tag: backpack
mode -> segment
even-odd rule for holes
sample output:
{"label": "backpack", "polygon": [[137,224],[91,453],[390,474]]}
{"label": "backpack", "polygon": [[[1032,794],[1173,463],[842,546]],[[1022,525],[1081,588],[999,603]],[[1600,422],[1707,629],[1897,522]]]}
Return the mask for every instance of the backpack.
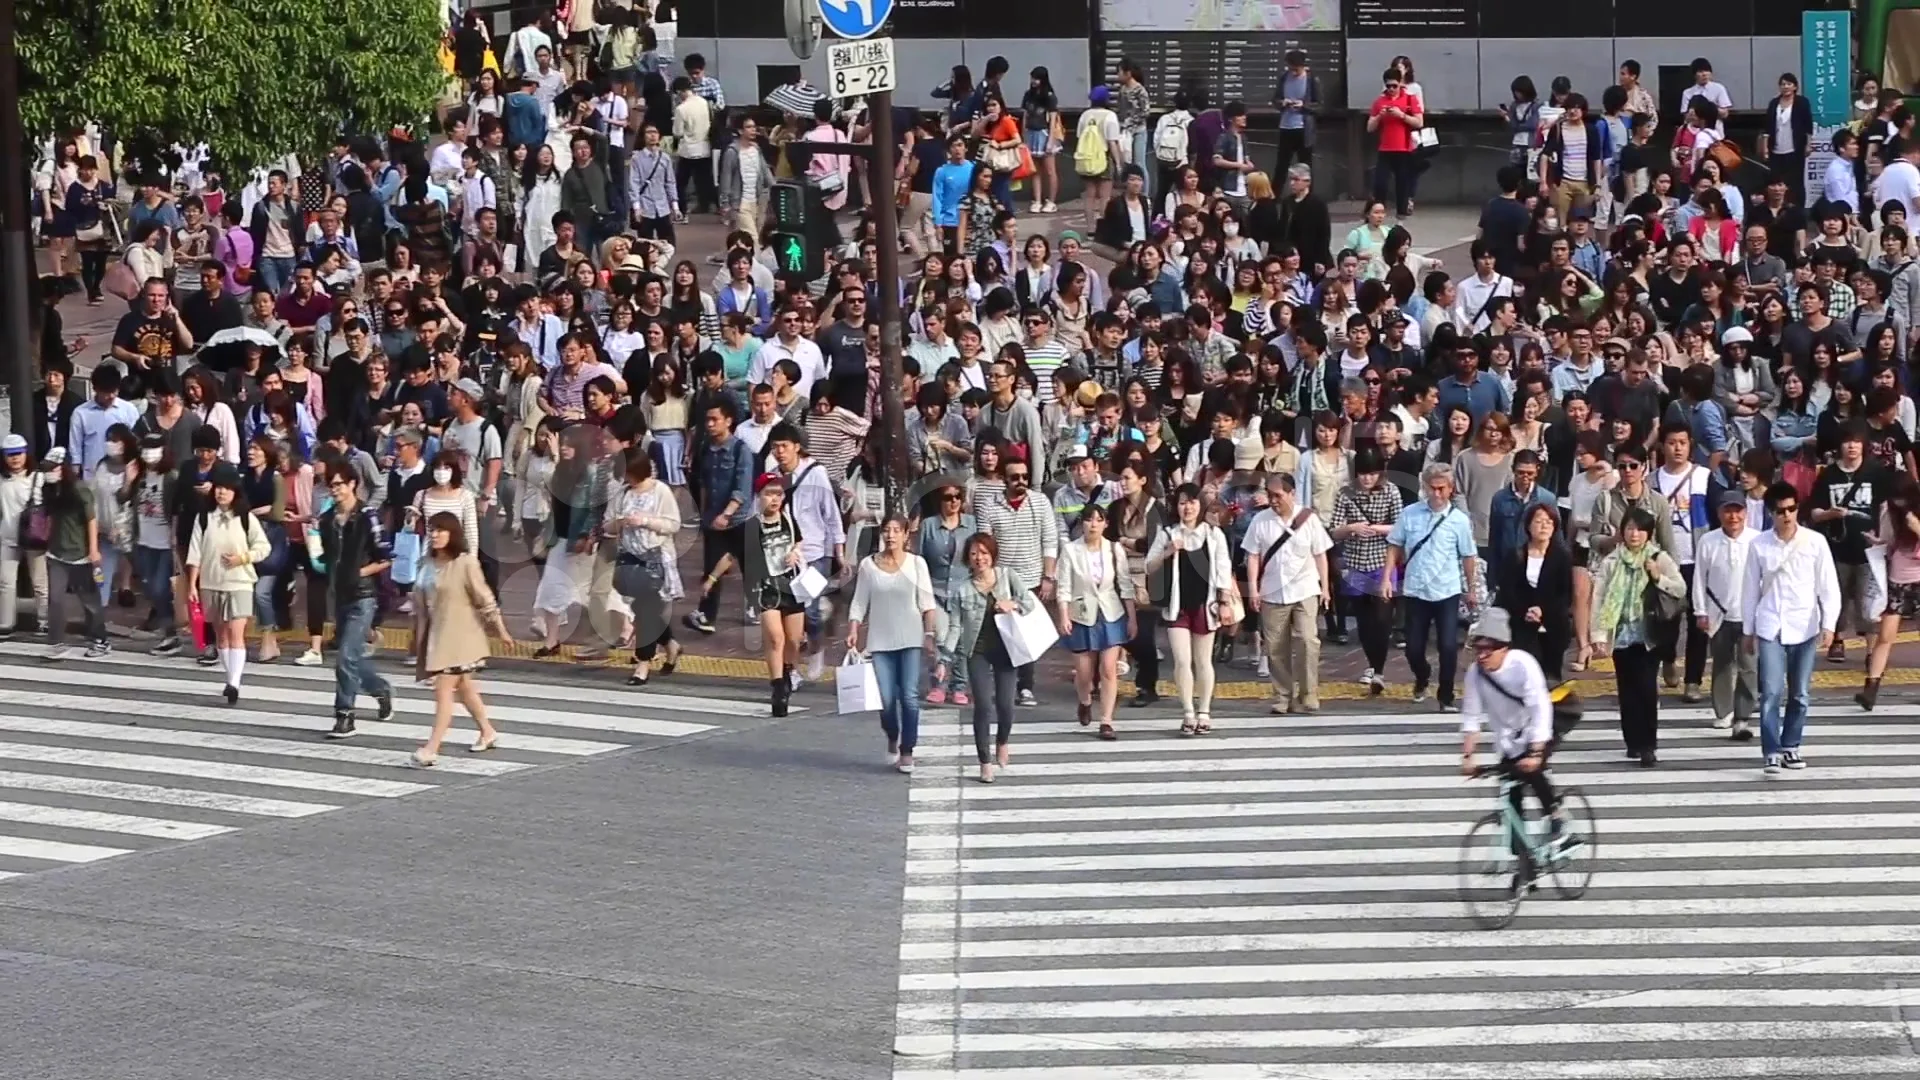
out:
{"label": "backpack", "polygon": [[1156,128],[1154,139],[1154,152],[1157,160],[1166,166],[1177,167],[1187,163],[1188,141],[1186,126],[1188,119],[1182,119],[1182,114],[1176,111],[1161,118]]}
{"label": "backpack", "polygon": [[1104,177],[1109,171],[1109,155],[1106,140],[1102,132],[1102,122],[1096,111],[1091,111],[1082,117],[1076,143],[1074,158],[1076,172],[1083,177]]}

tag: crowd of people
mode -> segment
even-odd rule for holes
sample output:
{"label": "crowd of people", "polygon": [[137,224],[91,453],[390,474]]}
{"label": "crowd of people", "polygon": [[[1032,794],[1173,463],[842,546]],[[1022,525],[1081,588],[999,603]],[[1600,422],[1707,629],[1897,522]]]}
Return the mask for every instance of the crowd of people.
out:
{"label": "crowd of people", "polygon": [[[1873,707],[1898,621],[1920,598],[1920,509],[1908,375],[1920,282],[1907,223],[1920,187],[1912,113],[1888,92],[1834,145],[1874,203],[1803,199],[1793,157],[1807,152],[1795,78],[1782,77],[1765,173],[1723,165],[1724,95],[1705,60],[1669,155],[1647,149],[1660,120],[1631,60],[1594,108],[1562,79],[1542,103],[1524,78],[1514,83],[1513,152],[1459,274],[1416,252],[1408,225],[1428,128],[1411,58],[1396,58],[1366,124],[1378,144],[1376,195],[1353,230],[1337,238],[1312,163],[1319,80],[1293,52],[1276,99],[1281,152],[1270,173],[1253,159],[1244,102],[1152,101],[1130,61],[1070,121],[1044,67],[1012,86],[1006,59],[954,70],[939,113],[902,116],[898,197],[853,155],[801,154],[788,145],[870,139],[866,107],[783,86],[764,105],[730,109],[701,56],[675,60],[641,5],[630,22],[558,34],[550,14],[530,19],[501,47],[470,23],[453,40],[461,88],[439,118],[445,138],[352,136],[317,168],[266,171],[229,197],[211,169],[140,186],[121,263],[140,286],[84,402],[52,333],[43,427],[9,445],[0,492],[0,619],[14,620],[14,568],[25,562],[57,648],[68,594],[81,596],[92,653],[106,651],[101,605],[141,594],[165,654],[190,618],[233,699],[248,661],[274,661],[300,592],[309,664],[338,647],[344,733],[360,688],[391,707],[363,646],[375,620],[414,620],[419,662],[483,717],[475,685],[503,557],[541,564],[532,631],[552,656],[583,623],[608,648],[633,651],[632,684],[674,672],[685,635],[718,629],[729,575],[764,646],[773,712],[826,668],[837,614],[880,676],[889,761],[911,770],[920,700],[972,708],[983,781],[1006,764],[1014,709],[1037,702],[1030,646],[1005,635],[1039,609],[1074,662],[1079,722],[1114,739],[1122,680],[1146,707],[1170,668],[1186,736],[1209,733],[1217,664],[1244,646],[1272,684],[1276,714],[1319,709],[1320,645],[1359,639],[1375,694],[1403,650],[1415,700],[1455,710],[1463,627],[1492,603],[1509,613],[1507,634],[1552,680],[1612,657],[1631,757],[1657,763],[1659,683],[1704,700],[1737,740],[1760,724],[1767,768],[1796,768],[1814,645],[1841,662],[1848,631],[1868,641],[1863,707]],[[95,300],[109,276],[101,219],[113,188],[79,136],[52,153],[48,237]],[[759,241],[776,179],[803,180],[829,209],[859,210],[821,281],[779,273]],[[912,499],[887,507],[882,392],[903,395]],[[709,212],[730,230],[716,270],[675,257],[675,225]],[[878,296],[899,298],[907,341],[903,385],[883,387]],[[898,212],[911,269],[901,281],[878,280],[872,214]],[[1069,153],[1090,232],[1048,230]],[[681,581],[682,548],[702,548],[699,583]]]}

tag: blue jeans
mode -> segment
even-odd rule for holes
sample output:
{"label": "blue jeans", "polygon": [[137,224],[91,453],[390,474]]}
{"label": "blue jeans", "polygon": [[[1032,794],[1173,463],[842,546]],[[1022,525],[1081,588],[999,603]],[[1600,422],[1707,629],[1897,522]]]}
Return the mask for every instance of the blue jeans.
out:
{"label": "blue jeans", "polygon": [[110,544],[103,543],[100,548],[102,556],[99,590],[103,607],[110,608],[113,603],[114,584],[117,577],[120,564],[126,556],[124,552]]}
{"label": "blue jeans", "polygon": [[340,606],[338,613],[338,650],[335,670],[336,684],[334,707],[336,713],[351,712],[360,694],[364,693],[379,697],[391,696],[392,687],[373,665],[373,650],[367,638],[377,612],[377,600],[368,596]]}
{"label": "blue jeans", "polygon": [[296,258],[287,258],[259,256],[256,260],[256,269],[259,286],[269,291],[277,297],[285,293],[291,282],[296,265]]}
{"label": "blue jeans", "polygon": [[[1799,749],[1808,713],[1810,683],[1820,640],[1816,637],[1798,644],[1786,645],[1777,640],[1762,638],[1757,642],[1757,676],[1760,689],[1760,727],[1763,757],[1770,757],[1786,751]],[[1784,725],[1782,719],[1782,697],[1786,699]]]}
{"label": "blue jeans", "polygon": [[1456,595],[1436,601],[1405,597],[1407,626],[1405,651],[1408,664],[1415,678],[1416,690],[1428,687],[1433,673],[1426,654],[1430,632],[1437,637],[1439,687],[1436,699],[1442,704],[1452,704],[1455,699],[1455,681],[1460,645],[1459,607],[1460,597]]}
{"label": "blue jeans", "polygon": [[275,575],[258,575],[254,589],[254,615],[256,628],[263,632],[270,632],[282,629],[277,625],[274,600],[278,579]]}
{"label": "blue jeans", "polygon": [[1010,211],[1014,210],[1011,173],[999,172],[993,172],[989,195],[996,204]]}
{"label": "blue jeans", "polygon": [[1156,177],[1155,159],[1152,150],[1152,130],[1150,126],[1132,134],[1129,147],[1129,163],[1139,166],[1143,174],[1143,192],[1147,205],[1151,206],[1154,198],[1154,181]]}
{"label": "blue jeans", "polygon": [[[821,630],[825,614],[826,594],[809,602],[806,606],[804,614],[804,629],[810,641],[816,639]],[[831,581],[832,575],[832,561],[830,557],[825,557],[811,561],[811,566]]]}
{"label": "blue jeans", "polygon": [[175,623],[171,581],[173,572],[172,553],[170,549],[136,546],[132,552],[135,576],[139,580],[142,593],[148,600],[152,614],[163,633],[173,633]]}
{"label": "blue jeans", "polygon": [[880,714],[882,727],[890,743],[897,745],[901,753],[911,755],[917,743],[920,712],[919,685],[922,649],[905,648],[871,653],[870,657],[879,686],[882,703]]}

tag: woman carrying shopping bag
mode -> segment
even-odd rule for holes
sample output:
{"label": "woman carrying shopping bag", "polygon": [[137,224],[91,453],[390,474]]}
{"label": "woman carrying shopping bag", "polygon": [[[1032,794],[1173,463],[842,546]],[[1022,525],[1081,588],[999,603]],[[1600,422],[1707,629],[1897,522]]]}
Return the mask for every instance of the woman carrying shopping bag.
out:
{"label": "woman carrying shopping bag", "polygon": [[1177,521],[1155,534],[1144,563],[1149,588],[1159,596],[1165,614],[1171,663],[1182,709],[1181,735],[1203,735],[1210,731],[1210,711],[1215,682],[1212,635],[1223,627],[1230,633],[1243,614],[1233,573],[1228,535],[1204,519],[1204,504],[1197,484],[1183,484],[1174,493]]}
{"label": "woman carrying shopping bag", "polygon": [[886,517],[880,528],[880,549],[859,563],[846,640],[850,660],[854,657],[863,627],[867,630],[866,656],[875,669],[881,696],[881,724],[888,741],[888,762],[903,773],[912,773],[919,725],[920,653],[925,649],[931,660],[937,637],[934,592],[926,560],[906,550],[908,527],[904,517]]}
{"label": "woman carrying shopping bag", "polygon": [[1081,513],[1082,539],[1061,545],[1057,594],[1057,620],[1067,648],[1075,654],[1075,684],[1078,697],[1078,722],[1084,727],[1093,721],[1096,662],[1099,682],[1099,737],[1105,741],[1118,738],[1112,719],[1118,692],[1118,659],[1121,651],[1137,629],[1134,589],[1125,554],[1116,543],[1107,539],[1108,511],[1104,505],[1091,504]]}
{"label": "woman carrying shopping bag", "polygon": [[199,597],[226,681],[223,693],[229,706],[237,703],[247,655],[246,626],[252,616],[258,574],[255,566],[267,559],[272,551],[268,536],[258,520],[250,511],[242,491],[243,479],[237,470],[224,465],[211,476],[212,507],[201,514],[194,527],[186,560],[188,593]]}
{"label": "woman carrying shopping bag", "polygon": [[490,653],[487,630],[509,644],[512,637],[475,555],[466,548],[464,525],[456,514],[441,511],[426,522],[428,550],[415,585],[426,624],[425,644],[418,654],[417,677],[433,679],[436,705],[434,722],[426,743],[411,755],[411,765],[424,768],[436,766],[440,747],[451,727],[455,697],[460,700],[479,731],[469,750],[480,754],[495,748],[497,732],[490,722],[477,677]]}
{"label": "woman carrying shopping bag", "polygon": [[[1017,689],[1017,667],[1010,658],[998,625],[999,614],[1028,615],[1039,609],[1039,602],[1027,584],[1011,571],[998,567],[999,545],[993,536],[982,532],[967,539],[964,558],[970,576],[951,585],[947,623],[939,645],[943,653],[970,665],[969,683],[974,691],[972,723],[982,783],[995,783],[995,767],[1006,768],[1010,762],[1009,744]],[[936,684],[945,678],[944,665],[935,669]],[[990,728],[994,730],[993,754],[990,758],[988,738]]]}

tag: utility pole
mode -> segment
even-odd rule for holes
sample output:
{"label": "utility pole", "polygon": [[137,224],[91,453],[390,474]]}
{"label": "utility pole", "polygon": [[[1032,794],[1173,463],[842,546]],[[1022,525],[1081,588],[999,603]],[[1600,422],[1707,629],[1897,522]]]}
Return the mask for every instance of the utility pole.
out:
{"label": "utility pole", "polygon": [[39,294],[33,286],[27,196],[29,177],[26,140],[20,112],[15,0],[0,0],[0,322],[5,329],[0,341],[9,353],[4,376],[11,396],[10,431],[23,434],[31,431],[37,355],[32,347],[30,297]]}
{"label": "utility pole", "polygon": [[912,510],[906,503],[911,468],[904,424],[908,404],[903,400],[904,384],[899,254],[895,189],[897,154],[892,91],[881,91],[870,98],[873,153],[868,172],[872,214],[876,229],[877,263],[876,274],[879,296],[875,297],[881,329],[882,415],[885,432],[886,511],[890,515],[908,516]]}

